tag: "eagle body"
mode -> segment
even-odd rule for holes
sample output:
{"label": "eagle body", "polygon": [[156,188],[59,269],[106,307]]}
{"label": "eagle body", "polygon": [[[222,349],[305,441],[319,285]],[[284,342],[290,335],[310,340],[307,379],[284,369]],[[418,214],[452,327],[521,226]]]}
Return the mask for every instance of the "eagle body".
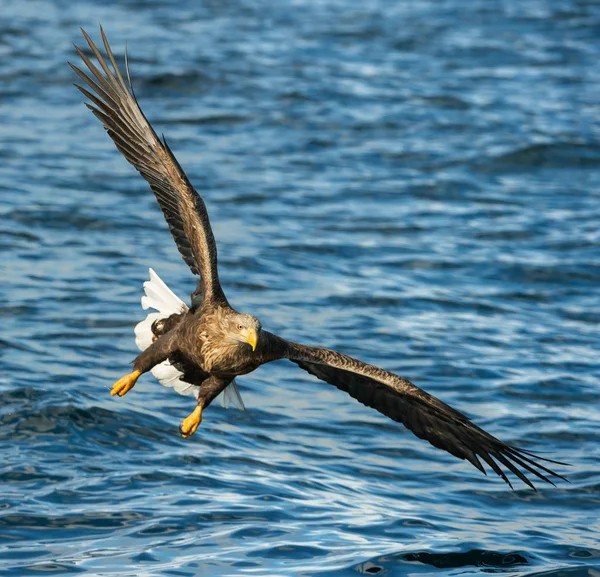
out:
{"label": "eagle body", "polygon": [[[288,351],[287,342],[263,330],[256,318],[249,315],[242,315],[226,304],[214,306],[204,306],[194,312],[190,310],[183,314],[177,313],[153,323],[152,330],[154,338],[152,344],[137,357],[134,363],[134,368],[142,373],[152,369],[157,363],[157,358],[167,360],[172,364],[176,364],[194,375],[193,382],[199,382],[202,391],[202,383],[212,376],[228,384],[236,377],[250,373],[266,362],[285,358]],[[234,328],[244,322],[257,330],[257,339],[253,349],[251,344],[241,338],[236,338]]]}
{"label": "eagle body", "polygon": [[242,343],[227,338],[230,320],[234,312],[226,307],[219,306],[207,309],[203,308],[198,311],[188,313],[177,326],[155,342],[155,346],[162,347],[168,347],[173,335],[177,340],[177,349],[185,358],[208,374],[215,374],[232,377],[250,372],[256,368],[250,345],[240,346]]}
{"label": "eagle body", "polygon": [[104,32],[100,28],[105,56],[86,33],[82,30],[95,62],[75,45],[76,51],[88,71],[69,64],[86,86],[75,85],[87,99],[86,105],[100,121],[119,151],[147,182],[161,209],[183,260],[198,279],[189,308],[150,269],[150,280],[144,284],[146,296],[142,298],[142,307],[156,309],[135,327],[136,343],[142,351],[134,361],[134,371],[115,382],[111,394],[122,396],[132,389],[142,373],[151,372],[164,384],[183,394],[194,394],[197,407],[180,425],[181,436],[190,437],[201,423],[203,410],[220,394],[237,406],[243,408],[235,378],[253,371],[268,362],[287,359],[305,371],[345,392],[361,403],[402,424],[417,436],[486,472],[484,464],[512,487],[505,469],[534,489],[529,475],[554,485],[552,478],[565,478],[542,463],[562,464],[501,441],[476,425],[465,415],[398,375],[330,349],[294,343],[264,330],[256,317],[236,311],[228,302],[218,277],[217,248],[204,201],[192,185],[164,138],[159,138],[142,111],[135,96],[126,62],[127,82],[121,73]]}

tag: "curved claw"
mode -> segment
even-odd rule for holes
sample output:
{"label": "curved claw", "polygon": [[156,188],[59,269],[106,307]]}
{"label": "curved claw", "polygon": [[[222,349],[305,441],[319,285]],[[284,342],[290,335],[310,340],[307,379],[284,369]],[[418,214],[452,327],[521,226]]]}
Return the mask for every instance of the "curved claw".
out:
{"label": "curved claw", "polygon": [[183,420],[179,427],[179,432],[183,438],[187,438],[195,433],[202,420],[202,408],[198,405],[191,414]]}
{"label": "curved claw", "polygon": [[124,376],[114,383],[111,392],[110,391],[111,396],[117,395],[121,397],[125,395],[127,392],[133,388],[142,372],[136,370]]}

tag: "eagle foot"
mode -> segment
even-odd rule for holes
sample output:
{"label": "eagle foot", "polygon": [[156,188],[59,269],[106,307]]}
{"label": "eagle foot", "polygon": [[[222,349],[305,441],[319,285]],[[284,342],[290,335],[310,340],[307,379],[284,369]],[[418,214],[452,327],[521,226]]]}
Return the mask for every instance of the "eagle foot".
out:
{"label": "eagle foot", "polygon": [[198,405],[191,414],[183,420],[179,427],[179,432],[183,438],[187,438],[195,433],[202,420],[202,408]]}
{"label": "eagle foot", "polygon": [[117,381],[114,384],[111,391],[111,396],[117,395],[121,397],[125,395],[127,392],[133,388],[142,372],[136,370],[122,377]]}

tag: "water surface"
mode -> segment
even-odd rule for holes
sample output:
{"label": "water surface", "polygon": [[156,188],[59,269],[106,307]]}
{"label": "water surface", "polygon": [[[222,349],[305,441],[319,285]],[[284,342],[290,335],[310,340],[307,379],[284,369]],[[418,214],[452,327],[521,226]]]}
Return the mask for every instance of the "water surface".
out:
{"label": "water surface", "polygon": [[[331,2],[235,0],[223,2],[64,2],[7,0],[0,7],[0,244],[2,251],[0,362],[0,574],[20,577],[44,573],[136,576],[249,575],[479,575],[486,572],[574,577],[600,575],[598,349],[600,281],[599,5],[583,1]],[[119,57],[128,42],[133,79],[145,113],[168,141],[208,205],[219,247],[222,281],[234,307],[257,314],[266,328],[297,341],[333,347],[403,375],[465,412],[501,439],[570,462],[569,484],[515,490],[413,437],[407,430],[284,362],[239,379],[247,412],[210,407],[196,436],[182,441],[176,427],[192,408],[191,399],[175,396],[148,377],[123,399],[111,399],[108,389],[136,354],[131,328],[144,316],[138,301],[150,265],[184,298],[195,282],[178,254],[151,192],[119,155],[72,85],[73,40],[81,44],[79,24],[98,37],[97,23],[102,22]]]}

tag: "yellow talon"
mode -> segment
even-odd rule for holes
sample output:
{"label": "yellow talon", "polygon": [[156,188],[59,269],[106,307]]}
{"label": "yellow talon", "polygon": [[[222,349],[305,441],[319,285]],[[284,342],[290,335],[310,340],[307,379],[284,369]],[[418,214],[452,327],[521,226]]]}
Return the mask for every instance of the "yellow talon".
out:
{"label": "yellow talon", "polygon": [[118,395],[121,397],[125,395],[127,392],[133,388],[142,372],[136,370],[126,375],[121,378],[114,384],[110,394],[111,396]]}
{"label": "yellow talon", "polygon": [[195,433],[202,420],[202,408],[198,405],[191,414],[182,421],[179,428],[180,433],[183,438],[187,438]]}

